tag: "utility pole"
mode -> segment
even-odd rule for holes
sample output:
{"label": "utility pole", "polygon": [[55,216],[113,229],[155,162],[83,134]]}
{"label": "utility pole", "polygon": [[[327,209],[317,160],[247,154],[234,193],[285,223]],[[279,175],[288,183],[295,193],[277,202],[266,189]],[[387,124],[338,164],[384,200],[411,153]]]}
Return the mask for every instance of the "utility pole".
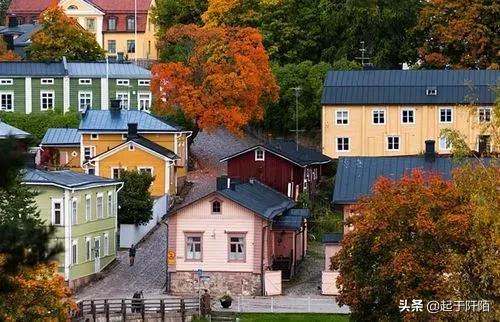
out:
{"label": "utility pole", "polygon": [[[361,41],[360,44],[361,44],[361,48],[358,50],[361,52],[361,56],[359,57],[355,57],[355,59],[360,60],[361,60],[362,67],[364,67],[370,64],[370,63],[367,62],[371,59],[370,57],[366,57],[365,55],[367,51],[367,50],[365,47],[365,41]],[[367,61],[365,64],[365,60]]]}
{"label": "utility pole", "polygon": [[134,0],[134,60],[137,65],[137,53],[138,49],[137,38],[137,0]]}
{"label": "utility pole", "polygon": [[296,151],[300,150],[299,149],[299,132],[303,132],[306,130],[299,130],[298,119],[299,121],[298,108],[298,101],[300,93],[300,91],[303,89],[299,86],[297,87],[290,88],[295,91],[295,106],[296,104],[295,123],[296,123],[295,130],[291,130],[291,132],[295,132],[296,138]]}

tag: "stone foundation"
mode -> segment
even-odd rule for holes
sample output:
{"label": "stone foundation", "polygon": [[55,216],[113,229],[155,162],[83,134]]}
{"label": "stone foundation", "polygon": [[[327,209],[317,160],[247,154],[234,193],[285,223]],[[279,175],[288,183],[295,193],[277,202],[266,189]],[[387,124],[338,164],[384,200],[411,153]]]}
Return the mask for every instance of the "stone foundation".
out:
{"label": "stone foundation", "polygon": [[196,272],[190,272],[174,272],[170,273],[171,291],[173,295],[180,295],[197,294],[199,288],[208,290],[213,298],[219,297],[228,292],[232,295],[261,295],[261,275],[248,272],[203,272],[204,276],[208,276],[211,278],[202,280],[200,285],[198,285],[198,276]]}

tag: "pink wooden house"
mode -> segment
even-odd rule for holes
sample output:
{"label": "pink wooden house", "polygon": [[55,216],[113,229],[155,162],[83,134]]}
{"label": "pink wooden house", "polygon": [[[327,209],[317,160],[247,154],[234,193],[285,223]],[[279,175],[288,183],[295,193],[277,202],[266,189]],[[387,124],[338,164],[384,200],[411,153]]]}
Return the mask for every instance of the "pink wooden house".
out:
{"label": "pink wooden house", "polygon": [[[172,294],[192,294],[200,288],[208,288],[212,294],[222,294],[228,291],[232,294],[255,295],[270,294],[279,294],[281,289],[281,278],[286,279],[292,276],[298,264],[306,254],[307,246],[307,218],[310,212],[306,209],[293,209],[296,205],[294,201],[277,191],[255,180],[243,183],[227,178],[217,178],[217,190],[181,207],[168,215],[169,232],[168,249],[172,257],[168,265],[169,287]],[[202,270],[204,277],[199,285],[198,270]]]}

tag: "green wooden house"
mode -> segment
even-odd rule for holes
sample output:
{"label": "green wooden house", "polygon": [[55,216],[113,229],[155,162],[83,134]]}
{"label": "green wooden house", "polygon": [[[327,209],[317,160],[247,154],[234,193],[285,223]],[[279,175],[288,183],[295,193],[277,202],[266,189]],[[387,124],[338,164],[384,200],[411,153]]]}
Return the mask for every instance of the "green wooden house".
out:
{"label": "green wooden house", "polygon": [[72,288],[76,288],[87,283],[98,273],[113,261],[116,257],[117,209],[117,194],[123,183],[114,180],[67,170],[63,171],[45,171],[34,169],[26,169],[23,178],[23,184],[29,185],[37,192],[36,203],[45,222],[56,227],[55,241],[64,244],[64,253],[59,255],[59,271]]}
{"label": "green wooden house", "polygon": [[66,112],[71,109],[83,112],[86,108],[97,109],[109,109],[112,100],[119,100],[123,109],[137,109],[149,111],[152,101],[150,86],[151,75],[150,71],[130,63],[104,62],[68,62],[64,59],[60,62],[32,62],[28,61],[0,62],[0,111],[31,113],[36,113],[56,109],[60,109]]}

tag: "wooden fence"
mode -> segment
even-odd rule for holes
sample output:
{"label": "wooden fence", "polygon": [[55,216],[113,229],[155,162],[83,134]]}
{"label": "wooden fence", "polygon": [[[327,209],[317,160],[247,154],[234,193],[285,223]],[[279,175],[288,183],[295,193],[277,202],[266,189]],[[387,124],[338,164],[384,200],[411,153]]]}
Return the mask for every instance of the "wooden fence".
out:
{"label": "wooden fence", "polygon": [[106,321],[110,321],[110,317],[121,316],[123,322],[128,317],[132,317],[141,318],[144,322],[145,318],[153,314],[164,322],[166,315],[177,313],[182,321],[186,321],[186,315],[195,313],[199,311],[199,298],[179,298],[157,299],[144,299],[129,298],[125,299],[106,299],[84,300],[77,303],[78,309],[72,315],[73,322],[85,317],[92,317],[93,322],[98,318],[105,318]]}

